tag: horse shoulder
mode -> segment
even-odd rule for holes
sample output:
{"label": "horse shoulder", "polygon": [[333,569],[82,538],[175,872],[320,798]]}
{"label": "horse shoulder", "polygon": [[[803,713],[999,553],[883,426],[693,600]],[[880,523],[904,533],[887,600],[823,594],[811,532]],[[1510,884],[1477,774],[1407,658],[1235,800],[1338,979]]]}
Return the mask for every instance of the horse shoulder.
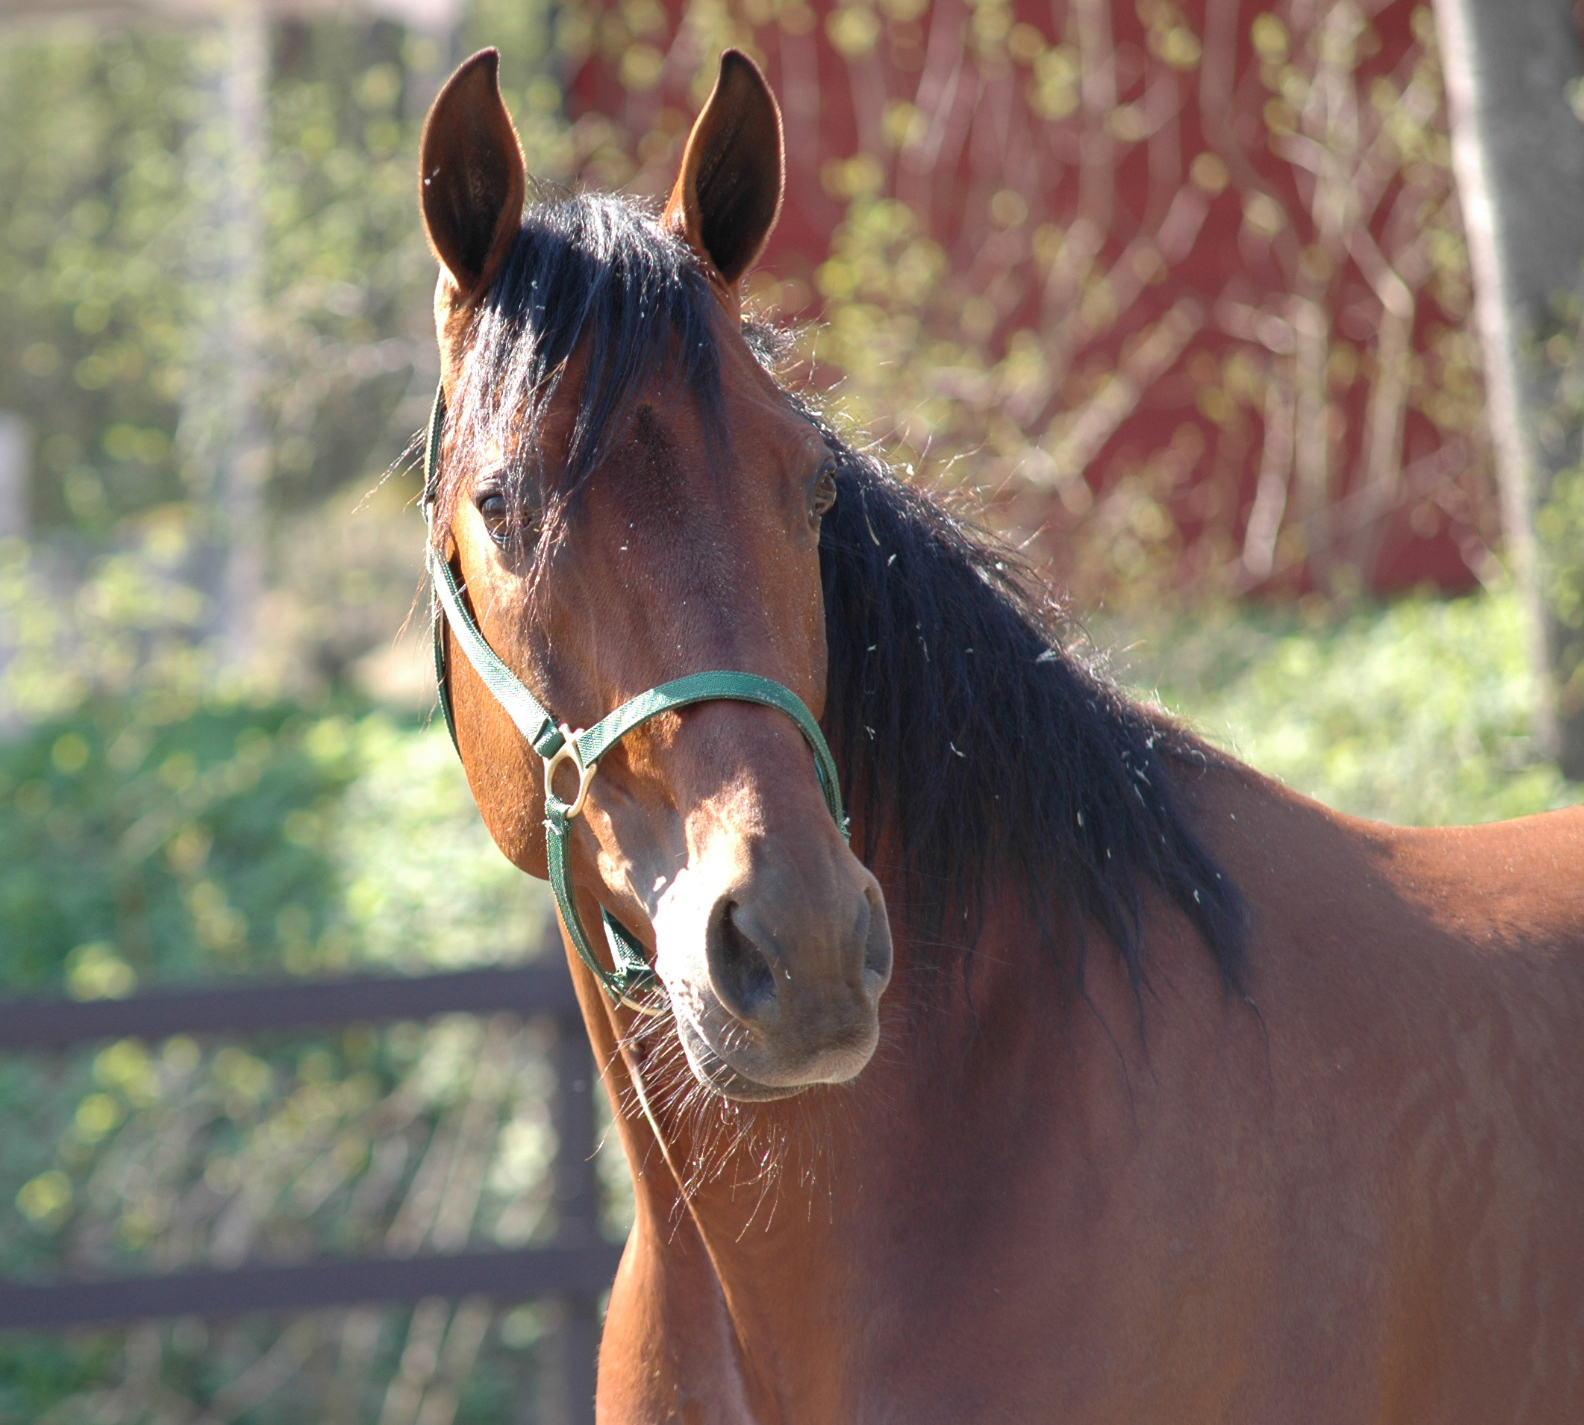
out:
{"label": "horse shoulder", "polygon": [[1268,1041],[1269,1107],[1257,1114],[1284,1199],[1283,1260],[1314,1291],[1329,1281],[1359,1327],[1353,1366],[1370,1376],[1380,1419],[1584,1419],[1584,1373],[1577,1356],[1584,1333],[1584,1204],[1574,1188],[1584,1170],[1584,917],[1584,811],[1576,809],[1486,826],[1431,829],[1391,827],[1344,817],[1243,769],[1205,777],[1192,794],[1207,840],[1249,897],[1253,922],[1251,994]]}

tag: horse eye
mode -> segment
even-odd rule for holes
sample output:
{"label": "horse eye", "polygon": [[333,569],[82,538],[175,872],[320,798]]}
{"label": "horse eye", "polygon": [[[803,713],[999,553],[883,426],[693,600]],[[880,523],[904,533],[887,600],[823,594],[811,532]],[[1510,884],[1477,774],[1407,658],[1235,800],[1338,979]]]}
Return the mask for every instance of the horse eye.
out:
{"label": "horse eye", "polygon": [[834,506],[837,498],[837,487],[834,469],[828,468],[822,474],[816,486],[812,503],[812,512],[816,518],[823,516]]}
{"label": "horse eye", "polygon": [[489,528],[492,537],[499,541],[506,537],[509,512],[508,504],[504,494],[497,490],[487,489],[476,495],[476,506]]}

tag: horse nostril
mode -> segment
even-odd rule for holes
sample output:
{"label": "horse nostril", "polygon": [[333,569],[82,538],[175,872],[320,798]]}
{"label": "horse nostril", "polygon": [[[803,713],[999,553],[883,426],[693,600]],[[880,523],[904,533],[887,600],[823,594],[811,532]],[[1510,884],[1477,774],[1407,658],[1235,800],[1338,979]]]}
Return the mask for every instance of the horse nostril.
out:
{"label": "horse nostril", "polygon": [[712,982],[718,996],[728,1011],[740,1019],[752,1020],[776,998],[777,991],[774,972],[765,954],[737,924],[734,915],[735,903],[727,901],[718,911],[711,926],[707,953]]}
{"label": "horse nostril", "polygon": [[871,990],[877,995],[883,992],[891,977],[893,952],[888,920],[882,897],[877,885],[872,885],[865,890],[868,918],[865,936],[864,967],[866,979],[872,979]]}

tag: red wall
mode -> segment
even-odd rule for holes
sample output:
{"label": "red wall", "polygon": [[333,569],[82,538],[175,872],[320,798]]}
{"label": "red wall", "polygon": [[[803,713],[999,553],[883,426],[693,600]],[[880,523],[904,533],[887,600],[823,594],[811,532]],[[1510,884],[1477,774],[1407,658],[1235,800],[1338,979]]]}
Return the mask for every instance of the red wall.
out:
{"label": "red wall", "polygon": [[[951,260],[942,300],[920,313],[931,332],[975,293],[992,297],[994,329],[974,336],[994,364],[1017,331],[1033,331],[1055,365],[1053,389],[1012,411],[1029,451],[1010,463],[1019,521],[1044,525],[1059,555],[1133,538],[1128,511],[1145,499],[1171,512],[1171,578],[1182,587],[1209,580],[1234,591],[1362,586],[1385,592],[1428,581],[1452,591],[1467,588],[1496,530],[1463,256],[1428,9],[1398,0],[1372,6],[1195,0],[1188,4],[937,0],[915,15],[916,0],[879,7],[732,2],[727,22],[669,0],[663,13],[631,4],[601,13],[570,90],[573,114],[608,115],[631,140],[647,134],[637,186],[661,187],[725,40],[749,46],[780,96],[787,127],[789,195],[766,265],[810,290],[849,201],[833,191],[831,161],[872,154],[883,170],[883,193],[911,205]],[[910,141],[897,148],[902,103],[918,110]]]}

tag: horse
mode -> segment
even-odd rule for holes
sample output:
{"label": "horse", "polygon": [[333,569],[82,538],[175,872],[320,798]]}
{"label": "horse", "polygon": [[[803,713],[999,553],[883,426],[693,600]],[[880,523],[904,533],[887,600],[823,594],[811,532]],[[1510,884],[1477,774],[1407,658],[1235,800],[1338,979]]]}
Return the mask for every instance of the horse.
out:
{"label": "horse", "polygon": [[1477,827],[1408,830],[1346,818],[1282,787],[1119,691],[1082,654],[1041,580],[992,538],[846,440],[814,399],[782,386],[778,332],[743,309],[742,289],[783,202],[784,142],[775,96],[747,56],[727,51],[662,210],[622,196],[531,191],[487,50],[463,63],[435,100],[421,138],[420,209],[439,270],[435,309],[441,368],[426,489],[442,702],[482,817],[509,859],[555,884],[569,962],[635,1183],[635,1219],[608,1303],[596,1411],[605,1425],[988,1425],[992,1422],[1578,1422],[1584,1412],[1584,809]]}

